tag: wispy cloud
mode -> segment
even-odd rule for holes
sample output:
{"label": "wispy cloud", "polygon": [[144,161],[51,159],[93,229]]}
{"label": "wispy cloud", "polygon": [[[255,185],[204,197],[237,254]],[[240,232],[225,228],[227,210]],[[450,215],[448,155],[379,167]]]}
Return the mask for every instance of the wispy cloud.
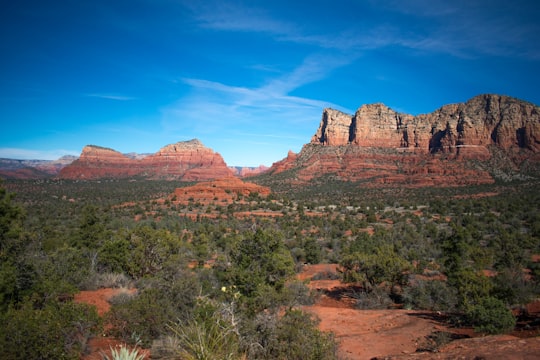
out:
{"label": "wispy cloud", "polygon": [[136,100],[136,98],[134,97],[122,95],[114,94],[108,94],[94,93],[92,94],[85,94],[86,97],[92,97],[110,100],[121,101],[127,101]]}
{"label": "wispy cloud", "polygon": [[[536,39],[540,29],[540,25],[535,19],[531,21],[530,11],[538,13],[538,8],[530,4],[519,4],[501,1],[494,2],[490,0],[480,1],[458,1],[450,2],[442,0],[414,0],[408,1],[390,0],[384,1],[373,1],[374,6],[378,6],[388,12],[401,14],[406,21],[400,21],[401,26],[390,24],[386,38],[388,42],[407,48],[424,51],[444,53],[463,58],[483,56],[517,57],[522,58],[539,59],[540,51]],[[408,23],[414,24],[414,31],[403,26]]]}
{"label": "wispy cloud", "polygon": [[[275,126],[280,123],[285,124],[313,123],[314,113],[317,117],[325,106],[339,108],[341,106],[320,100],[290,95],[293,91],[304,85],[323,79],[334,69],[348,63],[345,58],[322,56],[311,56],[290,73],[270,79],[266,84],[253,88],[233,86],[209,80],[189,78],[181,80],[191,88],[190,93],[173,104],[163,109],[163,124],[166,129],[182,130],[207,133],[218,131],[232,126],[247,125],[251,124],[259,128]],[[281,133],[285,133],[287,127],[283,128],[278,125]]]}
{"label": "wispy cloud", "polygon": [[[319,20],[307,17],[301,27],[295,22],[275,18],[268,12],[256,7],[226,2],[197,4],[190,6],[200,27],[221,31],[235,31],[264,33],[279,41],[310,45],[323,49],[331,49],[349,53],[362,52],[392,46],[397,46],[416,51],[442,53],[464,58],[486,55],[505,56],[513,56],[536,59],[540,56],[540,50],[535,41],[540,30],[540,22],[523,19],[528,7],[501,2],[495,5],[488,1],[473,2],[467,1],[450,2],[442,0],[413,0],[409,1],[389,0],[378,1],[372,0],[371,5],[378,15],[376,24],[367,19],[354,24],[346,23],[339,29],[321,31]],[[399,17],[399,21],[384,20],[389,13]]]}
{"label": "wispy cloud", "polygon": [[284,35],[293,33],[297,31],[296,25],[283,21],[275,19],[262,9],[254,7],[244,6],[231,2],[217,1],[196,2],[190,1],[187,5],[192,11],[199,26],[210,29],[229,31],[257,32],[275,35]]}
{"label": "wispy cloud", "polygon": [[68,155],[72,155],[77,156],[81,153],[79,151],[71,150],[60,149],[42,150],[26,149],[18,148],[0,148],[0,158],[5,158],[23,160],[56,160],[63,156]]}

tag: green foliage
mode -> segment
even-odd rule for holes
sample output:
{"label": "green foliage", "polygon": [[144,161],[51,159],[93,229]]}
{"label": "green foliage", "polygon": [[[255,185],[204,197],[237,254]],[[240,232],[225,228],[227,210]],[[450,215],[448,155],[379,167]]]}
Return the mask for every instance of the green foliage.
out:
{"label": "green foliage", "polygon": [[[63,180],[7,181],[10,191],[17,191],[17,205],[5,190],[0,190],[0,314],[23,310],[26,299],[33,298],[33,311],[44,310],[52,300],[68,297],[78,289],[134,282],[139,294],[115,299],[111,316],[120,336],[127,342],[139,337],[147,347],[157,339],[176,339],[166,325],[172,320],[192,329],[194,334],[211,331],[196,301],[206,299],[223,318],[222,326],[233,326],[240,353],[251,359],[294,358],[299,350],[287,340],[297,338],[299,343],[305,343],[307,357],[317,358],[309,348],[318,346],[302,338],[302,331],[313,336],[314,323],[287,312],[299,304],[309,304],[313,299],[305,285],[292,281],[295,263],[341,263],[348,281],[363,281],[364,288],[354,295],[360,307],[386,307],[401,296],[409,307],[469,313],[490,295],[509,305],[524,303],[537,294],[540,266],[530,261],[531,255],[540,253],[540,195],[537,181],[497,185],[496,191],[491,187],[476,187],[369,190],[360,182],[337,181],[330,176],[319,179],[311,186],[291,189],[286,180],[294,171],[271,177],[264,175],[257,179],[275,184],[273,196],[264,199],[254,195],[228,204],[183,204],[159,201],[185,183],[165,181],[67,181]],[[448,281],[417,281],[410,275],[412,262],[420,275],[428,267],[448,276]],[[239,218],[234,213],[253,210],[272,211],[283,216],[263,218],[258,216]],[[492,191],[501,195],[472,199],[469,194]],[[484,277],[483,270],[496,270],[496,278]],[[525,267],[531,269],[532,280],[523,276]],[[193,260],[200,265],[192,269],[186,265]],[[223,286],[235,292],[220,292]]]}
{"label": "green foliage", "polygon": [[169,325],[168,326],[172,338],[167,342],[160,341],[155,346],[160,354],[165,354],[173,358],[177,358],[189,360],[205,360],[216,359],[233,360],[246,358],[240,348],[240,337],[237,328],[213,305],[207,303],[200,306],[195,313],[195,317],[186,321],[179,321]]}
{"label": "green foliage", "polygon": [[4,259],[15,254],[19,254],[22,249],[20,248],[21,244],[20,238],[22,221],[24,217],[24,212],[20,207],[12,204],[14,195],[8,192],[4,187],[0,186],[0,259]]}
{"label": "green foliage", "polygon": [[244,239],[239,242],[238,247],[231,255],[232,257],[232,285],[236,285],[242,294],[247,298],[257,297],[257,294],[264,296],[268,295],[268,289],[274,290],[278,292],[282,289],[285,283],[294,273],[294,262],[290,253],[284,244],[281,235],[275,232],[269,232],[258,230],[254,233],[247,233]]}
{"label": "green foliage", "polygon": [[128,272],[130,265],[130,242],[124,238],[113,238],[105,241],[102,247],[99,248],[98,265],[100,271],[117,272]]}
{"label": "green foliage", "polygon": [[480,300],[479,303],[467,309],[465,315],[469,322],[475,327],[475,331],[490,334],[497,334],[506,333],[512,331],[516,324],[516,320],[510,311],[506,307],[503,302],[493,297],[485,297]]}
{"label": "green foliage", "polygon": [[130,349],[126,346],[122,346],[118,349],[110,347],[111,355],[111,357],[104,355],[104,360],[142,360],[146,359],[144,354],[140,354],[138,349]]}
{"label": "green foliage", "polygon": [[173,237],[169,230],[161,229],[155,229],[149,226],[140,226],[127,234],[129,245],[129,251],[126,265],[121,258],[118,262],[126,266],[129,274],[136,279],[148,276],[156,275],[173,256],[179,252],[180,247],[180,243],[178,239]]}
{"label": "green foliage", "polygon": [[454,311],[457,304],[457,295],[455,289],[448,286],[446,282],[435,280],[419,280],[404,289],[403,300],[406,308],[435,311],[444,311],[449,312]]}
{"label": "green foliage", "polygon": [[100,209],[92,205],[87,205],[82,211],[79,228],[72,242],[74,246],[79,247],[95,248],[101,245],[107,236],[105,226],[105,221]]}
{"label": "green foliage", "polygon": [[387,282],[391,285],[401,285],[405,283],[407,278],[407,272],[411,267],[410,263],[395,252],[393,247],[387,245],[383,245],[376,248],[374,254],[369,254],[357,252],[349,255],[345,255],[340,264],[344,269],[344,281],[349,282],[355,282],[359,281],[363,282],[366,288],[371,288],[383,282]]}
{"label": "green foliage", "polygon": [[167,332],[167,323],[172,319],[187,319],[194,308],[196,295],[200,293],[200,287],[194,275],[187,272],[177,270],[159,274],[162,276],[140,284],[144,286],[137,295],[132,297],[125,302],[114,303],[108,315],[109,322],[114,326],[116,335],[128,342],[133,341],[132,335],[137,334],[143,346],[149,346],[153,340],[161,336]]}
{"label": "green foliage", "polygon": [[540,288],[537,282],[527,278],[522,268],[513,269],[511,268],[507,268],[500,271],[494,279],[494,285],[491,294],[508,305],[524,305],[533,300],[539,292]]}
{"label": "green foliage", "polygon": [[281,316],[274,316],[267,314],[261,314],[252,325],[256,327],[257,331],[246,336],[249,359],[303,359],[314,359],[326,360],[337,359],[337,346],[332,334],[323,332],[317,329],[318,321],[313,316],[300,310],[292,309],[287,311]]}
{"label": "green foliage", "polygon": [[475,268],[475,263],[471,259],[471,254],[473,247],[471,244],[471,236],[469,231],[453,223],[453,234],[448,237],[443,245],[443,249],[448,285],[454,288],[457,292],[458,308],[462,310],[466,309],[471,305],[476,303],[489,295],[493,285],[489,278],[483,275],[480,270]]}
{"label": "green foliage", "polygon": [[17,307],[10,307],[6,313],[0,319],[0,346],[2,358],[7,360],[24,359],[79,359],[81,351],[85,349],[88,338],[100,331],[100,321],[94,307],[70,302],[62,303],[55,301],[49,301],[44,306],[36,308],[36,304],[31,301],[26,301]]}

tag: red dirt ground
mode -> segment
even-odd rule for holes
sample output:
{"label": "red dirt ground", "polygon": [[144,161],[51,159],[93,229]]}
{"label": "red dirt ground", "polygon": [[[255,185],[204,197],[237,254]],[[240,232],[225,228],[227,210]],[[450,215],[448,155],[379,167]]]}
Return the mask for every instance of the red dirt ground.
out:
{"label": "red dirt ground", "polygon": [[[110,310],[110,306],[109,300],[113,297],[122,293],[135,293],[137,289],[113,288],[103,288],[93,291],[82,291],[74,296],[74,301],[77,302],[90,304],[95,306],[99,315],[102,316]],[[126,345],[122,342],[118,340],[104,335],[103,337],[95,337],[88,340],[88,353],[81,360],[103,360],[103,354],[110,356],[111,354],[111,349]],[[149,357],[149,352],[141,349],[140,352],[144,353],[148,359]]]}
{"label": "red dirt ground", "polygon": [[[365,359],[513,359],[540,359],[540,339],[536,330],[535,337],[524,338],[508,335],[478,337],[455,340],[439,348],[437,352],[415,352],[420,348],[425,347],[427,343],[426,337],[434,332],[446,332],[461,336],[465,334],[475,336],[473,331],[465,329],[453,329],[443,322],[441,314],[426,312],[397,309],[393,310],[355,310],[351,299],[338,299],[325,295],[324,291],[336,289],[345,286],[338,280],[315,280],[309,282],[310,288],[321,290],[323,294],[317,304],[303,308],[313,313],[321,320],[320,325],[321,330],[332,331],[339,343],[339,355],[346,360]],[[299,276],[300,280],[307,280],[318,274],[328,273],[337,269],[336,265],[329,264],[307,265]],[[535,303],[536,307],[528,309],[530,313],[538,310],[539,303]]]}
{"label": "red dirt ground", "polygon": [[[453,329],[443,322],[441,314],[427,312],[398,309],[384,310],[359,310],[354,308],[354,299],[326,295],[325,291],[341,289],[345,286],[338,280],[309,280],[319,274],[336,274],[337,264],[320,264],[318,265],[306,265],[298,277],[301,280],[309,281],[308,286],[313,289],[317,289],[323,293],[315,305],[303,307],[320,319],[320,329],[334,333],[339,345],[339,354],[343,360],[386,359],[406,360],[419,359],[463,359],[467,360],[482,359],[516,359],[540,359],[540,339],[538,331],[529,331],[515,332],[511,335],[477,337],[471,329]],[[107,300],[127,289],[100,289],[96,291],[83,291],[75,296],[75,301],[95,304],[101,316],[111,308]],[[120,346],[124,344],[110,337],[97,337],[89,341],[90,352],[82,360],[102,360],[102,353],[110,354],[110,347]],[[471,337],[455,340],[439,348],[437,352],[416,352],[428,344],[426,337],[434,332],[443,332],[452,334],[456,337]],[[528,311],[537,317],[540,312],[540,301],[528,306]],[[150,358],[148,350],[145,355]]]}

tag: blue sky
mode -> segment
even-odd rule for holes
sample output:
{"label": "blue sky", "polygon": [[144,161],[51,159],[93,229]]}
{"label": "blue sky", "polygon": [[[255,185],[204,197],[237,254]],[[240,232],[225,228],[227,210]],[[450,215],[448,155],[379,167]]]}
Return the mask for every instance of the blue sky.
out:
{"label": "blue sky", "polygon": [[228,165],[256,166],[260,164],[270,165],[286,156],[289,149],[298,152],[316,131],[324,108],[331,107],[352,114],[361,104],[381,102],[398,111],[413,114],[432,112],[444,104],[462,102],[480,93],[498,93],[540,104],[540,4],[535,1],[470,0],[466,1],[420,0],[245,1],[209,0],[17,0],[3,3],[0,13],[0,157],[23,159],[55,159],[66,154],[78,155],[85,145],[94,144],[125,152],[154,153],[167,144],[196,138],[223,156]]}

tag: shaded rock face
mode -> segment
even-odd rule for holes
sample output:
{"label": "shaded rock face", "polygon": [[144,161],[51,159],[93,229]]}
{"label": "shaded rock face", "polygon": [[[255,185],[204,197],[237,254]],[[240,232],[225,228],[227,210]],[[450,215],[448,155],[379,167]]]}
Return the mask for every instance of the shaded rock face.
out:
{"label": "shaded rock face", "polygon": [[[504,149],[523,148],[540,152],[540,110],[538,106],[511,97],[495,95],[481,95],[471,99],[465,103],[446,105],[432,113],[416,116],[399,113],[382,104],[362,105],[353,116],[348,115],[332,109],[325,109],[319,128],[310,142],[333,146],[351,144],[365,147],[404,148],[433,153],[442,152],[460,154],[462,148],[471,147],[485,148],[490,145],[496,145]],[[479,149],[480,153],[488,154],[487,150]]]}
{"label": "shaded rock face", "polygon": [[503,158],[516,171],[523,164],[538,163],[540,159],[540,108],[536,105],[506,96],[492,95],[481,95],[471,99],[465,103],[446,105],[432,113],[415,116],[399,113],[382,104],[362,105],[353,116],[331,109],[325,109],[318,129],[310,143],[305,145],[299,154],[288,154],[287,158],[275,163],[269,172],[274,173],[296,169],[296,181],[306,181],[325,174],[336,174],[339,178],[347,180],[368,180],[373,184],[409,184],[413,186],[482,184],[495,182],[485,166],[474,166],[470,160],[494,163],[493,154]]}
{"label": "shaded rock face", "polygon": [[140,158],[129,157],[111,149],[90,145],[84,148],[79,159],[61,170],[60,177],[66,179],[127,178],[137,176],[154,179],[178,179],[184,181],[196,181],[213,179],[232,175],[220,154],[206,147],[198,139],[165,146],[156,153]]}
{"label": "shaded rock face", "polygon": [[268,196],[271,192],[269,188],[255,184],[243,181],[235,177],[228,177],[206,182],[200,182],[192,186],[175,189],[170,201],[174,203],[187,205],[191,202],[205,204],[215,203],[217,204],[230,203],[238,199],[239,195],[247,197],[254,192],[264,197]]}

